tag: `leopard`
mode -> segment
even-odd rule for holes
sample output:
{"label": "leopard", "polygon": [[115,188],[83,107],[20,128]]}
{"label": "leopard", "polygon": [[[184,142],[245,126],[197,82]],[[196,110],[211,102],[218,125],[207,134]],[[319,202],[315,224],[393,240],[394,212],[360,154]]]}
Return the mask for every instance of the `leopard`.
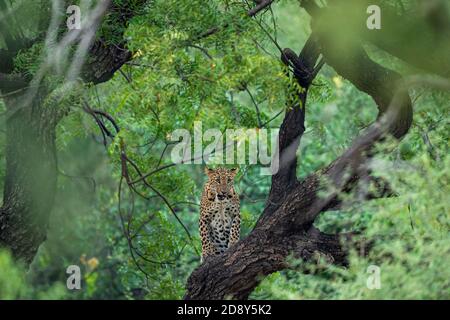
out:
{"label": "leopard", "polygon": [[204,262],[207,257],[223,254],[226,250],[238,242],[240,238],[240,225],[241,221],[240,212],[240,199],[234,188],[234,180],[239,168],[228,168],[221,167],[214,169],[206,167],[205,172],[208,178],[204,185],[201,200],[200,207],[199,228],[202,245],[202,253],[201,262]]}

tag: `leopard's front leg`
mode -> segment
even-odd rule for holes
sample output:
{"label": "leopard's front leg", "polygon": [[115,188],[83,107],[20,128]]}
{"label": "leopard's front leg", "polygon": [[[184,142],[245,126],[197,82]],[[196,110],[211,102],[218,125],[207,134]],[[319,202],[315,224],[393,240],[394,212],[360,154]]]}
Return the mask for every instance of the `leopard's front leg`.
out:
{"label": "leopard's front leg", "polygon": [[230,238],[228,244],[228,248],[230,247],[239,241],[240,237],[240,214],[238,213],[233,219],[230,231]]}
{"label": "leopard's front leg", "polygon": [[202,242],[202,251],[201,262],[203,262],[207,256],[216,254],[215,253],[215,248],[210,238],[210,232],[209,227],[210,229],[211,216],[209,212],[205,212],[201,214],[201,215],[199,223],[201,242]]}

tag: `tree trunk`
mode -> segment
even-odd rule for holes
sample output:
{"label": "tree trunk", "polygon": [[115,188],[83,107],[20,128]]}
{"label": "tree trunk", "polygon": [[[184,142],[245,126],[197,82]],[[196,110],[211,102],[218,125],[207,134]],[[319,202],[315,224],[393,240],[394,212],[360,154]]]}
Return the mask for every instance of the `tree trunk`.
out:
{"label": "tree trunk", "polygon": [[50,212],[53,205],[56,188],[57,170],[55,142],[55,128],[58,120],[54,109],[48,106],[44,106],[42,97],[40,93],[28,104],[23,104],[17,99],[10,99],[6,102],[8,108],[6,126],[6,173],[4,190],[3,205],[0,210],[0,246],[8,248],[14,256],[27,264],[31,263],[40,245],[46,238],[46,233],[49,221]]}
{"label": "tree trunk", "polygon": [[[332,235],[324,234],[313,226],[315,218],[321,213],[340,205],[339,193],[351,190],[361,177],[372,179],[369,175],[366,162],[373,145],[389,134],[399,139],[407,133],[412,121],[412,106],[408,93],[399,87],[400,75],[373,62],[368,56],[360,44],[351,43],[353,51],[351,56],[344,54],[334,39],[314,30],[298,57],[290,50],[284,50],[282,57],[283,62],[292,66],[298,82],[305,90],[299,96],[300,101],[305,102],[307,90],[321,66],[321,62],[316,64],[319,55],[341,75],[349,80],[360,90],[370,95],[377,104],[379,111],[379,119],[356,139],[350,148],[341,156],[324,169],[310,175],[300,182],[296,179],[295,153],[304,129],[304,109],[292,109],[286,113],[279,135],[280,160],[286,151],[295,156],[292,160],[286,161],[277,174],[272,177],[272,186],[265,209],[255,227],[248,236],[227,250],[224,254],[209,258],[192,273],[187,282],[185,299],[245,299],[266,275],[289,267],[288,257],[292,257],[306,261],[318,255],[324,256],[332,263],[340,265],[347,264],[348,245],[352,243],[350,234],[340,234]],[[366,198],[386,196],[390,189],[374,181],[379,190]],[[325,188],[324,182],[326,182],[330,188]],[[319,196],[322,191],[325,195]]]}
{"label": "tree trunk", "polygon": [[[58,122],[67,112],[67,107],[78,102],[82,95],[78,92],[73,92],[74,86],[70,83],[63,83],[53,91],[43,89],[43,81],[37,85],[40,89],[35,94],[33,88],[28,87],[32,78],[27,74],[12,73],[14,66],[14,58],[20,50],[27,49],[38,40],[18,39],[11,36],[7,27],[0,31],[7,41],[7,49],[0,49],[0,89],[7,107],[6,136],[6,173],[4,189],[3,205],[0,209],[0,247],[10,250],[14,257],[29,265],[33,259],[40,245],[45,239],[56,190],[57,170],[57,163],[55,143],[55,129]],[[110,80],[119,68],[132,58],[132,53],[127,49],[124,34],[130,19],[141,12],[145,7],[147,0],[127,1],[113,3],[108,10],[109,18],[114,20],[114,39],[105,39],[97,38],[89,49],[89,54],[80,71],[80,76],[85,83],[99,84]]]}

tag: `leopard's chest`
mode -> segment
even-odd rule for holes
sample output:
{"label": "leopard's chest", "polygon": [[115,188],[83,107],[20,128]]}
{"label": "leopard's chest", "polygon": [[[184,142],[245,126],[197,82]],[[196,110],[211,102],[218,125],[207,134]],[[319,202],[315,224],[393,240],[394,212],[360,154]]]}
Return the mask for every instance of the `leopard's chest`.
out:
{"label": "leopard's chest", "polygon": [[233,203],[230,201],[221,201],[219,202],[214,202],[209,209],[211,215],[210,226],[210,235],[212,240],[216,247],[221,251],[225,250],[228,246],[230,231],[233,219]]}
{"label": "leopard's chest", "polygon": [[212,204],[209,210],[211,215],[211,222],[210,224],[212,228],[224,229],[231,226],[233,214],[233,204],[229,201],[217,201]]}

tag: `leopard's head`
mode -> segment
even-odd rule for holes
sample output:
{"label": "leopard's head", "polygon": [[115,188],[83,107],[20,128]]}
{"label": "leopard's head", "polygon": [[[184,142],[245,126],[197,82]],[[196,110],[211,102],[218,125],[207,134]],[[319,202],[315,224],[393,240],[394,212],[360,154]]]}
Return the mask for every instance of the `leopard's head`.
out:
{"label": "leopard's head", "polygon": [[233,183],[234,183],[234,179],[239,169],[235,168],[228,169],[226,168],[220,168],[214,169],[210,168],[206,168],[205,171],[208,177],[207,185],[210,191],[209,194],[210,200],[215,200],[222,201],[227,199],[231,199],[235,194]]}

